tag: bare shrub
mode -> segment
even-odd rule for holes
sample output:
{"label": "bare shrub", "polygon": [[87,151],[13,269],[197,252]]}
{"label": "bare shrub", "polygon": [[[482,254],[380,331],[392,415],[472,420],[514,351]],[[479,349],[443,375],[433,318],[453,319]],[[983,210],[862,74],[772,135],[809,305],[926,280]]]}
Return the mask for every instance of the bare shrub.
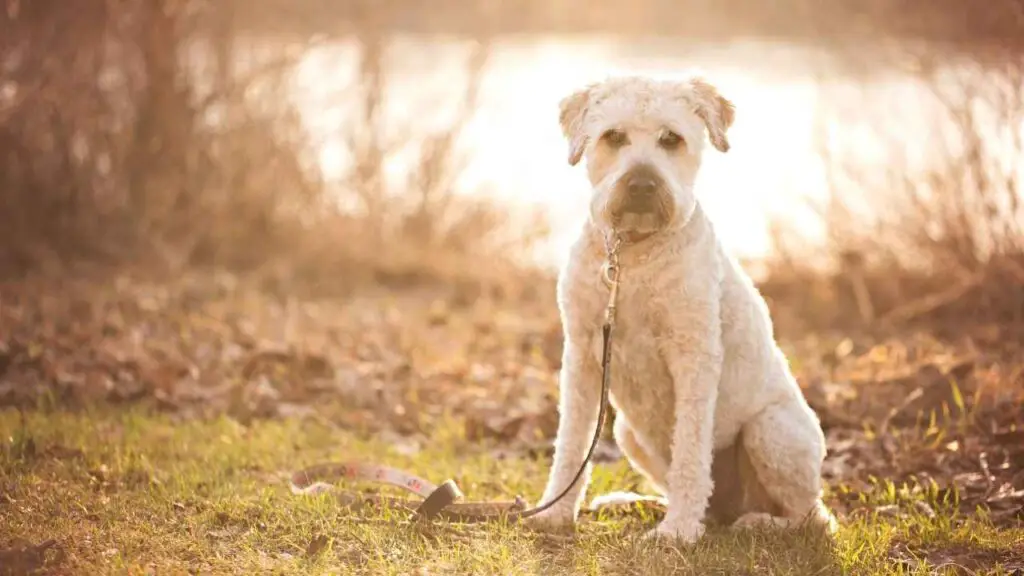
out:
{"label": "bare shrub", "polygon": [[[183,56],[207,32],[198,25],[209,17],[209,8],[198,3],[152,2],[94,3],[73,14],[52,2],[20,3],[21,10],[5,21],[4,115],[0,116],[0,195],[4,203],[2,237],[3,262],[18,268],[33,267],[45,253],[56,259],[101,255],[117,260],[160,258],[186,262],[211,254],[273,241],[281,210],[269,183],[289,180],[293,190],[311,188],[315,175],[301,169],[295,141],[288,140],[286,131],[296,125],[284,111],[265,112],[244,102],[245,86],[230,82],[199,92],[201,80]],[[211,110],[233,110],[232,122],[211,122]],[[244,238],[232,238],[235,223],[247,226]]]}
{"label": "bare shrub", "polygon": [[[346,97],[355,98],[361,113],[345,128],[344,139],[355,161],[341,182],[327,182],[320,164],[318,147],[294,98],[296,69],[315,43],[294,41],[269,47],[247,43],[231,29],[230,5],[202,0],[183,2],[141,0],[117,3],[87,0],[72,14],[52,0],[19,3],[0,23],[0,240],[0,270],[15,274],[40,265],[43,260],[59,263],[82,258],[172,266],[211,265],[264,274],[273,281],[337,286],[384,275],[406,278],[422,276],[441,277],[452,270],[471,275],[506,270],[547,230],[540,225],[532,235],[490,200],[454,193],[464,163],[455,146],[473,111],[488,49],[484,42],[471,55],[460,115],[447,127],[431,132],[410,125],[390,131],[404,134],[402,141],[385,141],[386,120],[380,112],[386,95],[386,36],[361,36],[360,67]],[[384,177],[384,162],[400,148],[418,156],[403,187],[387,187]]]}
{"label": "bare shrub", "polygon": [[990,61],[955,59],[930,52],[902,53],[903,72],[913,85],[894,88],[867,84],[823,85],[824,98],[840,108],[822,113],[820,151],[828,180],[827,199],[814,205],[826,228],[825,251],[830,256],[832,276],[822,287],[821,272],[792,265],[800,259],[789,253],[765,285],[782,299],[802,285],[817,285],[816,297],[801,303],[818,326],[891,325],[924,320],[1021,320],[1024,313],[1024,212],[1021,195],[1024,124],[1024,58],[1006,55]]}
{"label": "bare shrub", "polygon": [[[19,268],[30,265],[44,245],[72,255],[88,249],[82,241],[110,224],[111,195],[116,194],[109,175],[121,156],[124,138],[119,138],[110,100],[104,95],[97,82],[104,70],[104,40],[110,19],[104,1],[86,0],[74,14],[53,0],[15,4],[0,21],[0,167],[0,217],[0,265]],[[83,218],[84,205],[95,202],[94,218]]]}

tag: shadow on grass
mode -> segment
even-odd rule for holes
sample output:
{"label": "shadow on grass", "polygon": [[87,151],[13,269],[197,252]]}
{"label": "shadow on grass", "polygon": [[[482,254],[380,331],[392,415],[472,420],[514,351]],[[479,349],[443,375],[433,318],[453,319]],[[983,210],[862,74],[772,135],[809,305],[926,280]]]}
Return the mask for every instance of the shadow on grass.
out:
{"label": "shadow on grass", "polygon": [[813,528],[792,530],[711,528],[697,544],[681,545],[644,539],[644,535],[657,525],[653,519],[643,521],[633,519],[619,522],[582,522],[574,535],[537,534],[534,545],[538,555],[547,560],[555,571],[567,573],[636,574],[654,575],[667,574],[800,574],[842,574],[842,565],[834,539]]}

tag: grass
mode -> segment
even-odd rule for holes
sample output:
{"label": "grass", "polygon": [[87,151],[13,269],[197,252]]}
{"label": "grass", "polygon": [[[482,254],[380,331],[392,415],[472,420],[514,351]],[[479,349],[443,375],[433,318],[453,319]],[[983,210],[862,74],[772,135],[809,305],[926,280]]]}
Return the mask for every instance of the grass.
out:
{"label": "grass", "polygon": [[[907,574],[1012,574],[1024,557],[1024,528],[997,529],[983,517],[960,518],[928,491],[899,491],[883,485],[864,499],[891,506],[846,518],[833,541],[805,532],[780,533],[713,529],[697,546],[677,548],[652,544],[638,539],[654,520],[606,517],[581,524],[574,535],[537,533],[517,524],[461,525],[411,525],[393,510],[355,514],[339,508],[329,495],[299,498],[287,490],[288,471],[323,460],[371,459],[414,471],[436,482],[452,476],[471,499],[507,498],[518,493],[534,499],[542,489],[548,462],[529,458],[497,459],[490,444],[465,439],[457,422],[439,427],[420,451],[402,450],[323,423],[307,420],[257,420],[245,426],[229,418],[177,420],[140,409],[96,408],[73,412],[60,409],[0,412],[0,550],[8,549],[0,573],[20,574],[37,567],[48,573],[98,574],[187,573],[222,574]],[[623,463],[597,465],[591,494],[626,486],[637,480]],[[50,540],[56,544],[37,557],[12,551]]]}

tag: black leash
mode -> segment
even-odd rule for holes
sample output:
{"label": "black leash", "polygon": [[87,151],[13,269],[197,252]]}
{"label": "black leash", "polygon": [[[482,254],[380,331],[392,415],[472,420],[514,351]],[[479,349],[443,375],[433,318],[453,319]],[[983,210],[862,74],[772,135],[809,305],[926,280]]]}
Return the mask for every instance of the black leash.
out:
{"label": "black leash", "polygon": [[527,518],[540,513],[550,508],[567,496],[570,491],[577,485],[582,478],[592,458],[600,439],[606,416],[610,383],[610,366],[612,325],[606,321],[602,329],[603,342],[602,349],[602,377],[601,400],[595,432],[587,454],[572,480],[562,492],[547,502],[530,509],[510,514],[510,518]]}
{"label": "black leash", "polygon": [[605,316],[602,328],[602,372],[601,395],[596,428],[587,454],[572,480],[564,490],[551,500],[534,508],[516,513],[519,518],[526,518],[540,513],[552,507],[567,495],[578,483],[585,473],[587,467],[592,459],[602,433],[606,416],[610,386],[611,344],[616,315],[619,277],[618,253],[621,246],[621,240],[617,235],[606,241],[606,249],[608,260],[602,271],[602,279],[609,289],[609,300],[605,310]]}

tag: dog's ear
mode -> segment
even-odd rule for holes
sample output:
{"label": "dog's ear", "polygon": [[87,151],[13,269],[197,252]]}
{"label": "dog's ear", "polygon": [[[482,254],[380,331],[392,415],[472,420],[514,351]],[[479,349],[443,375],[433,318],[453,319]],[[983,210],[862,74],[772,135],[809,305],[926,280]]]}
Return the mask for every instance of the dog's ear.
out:
{"label": "dog's ear", "polygon": [[710,141],[720,152],[727,152],[730,146],[726,133],[733,123],[735,116],[735,107],[730,101],[721,95],[715,87],[701,78],[694,78],[690,82],[695,98],[696,113],[702,120],[706,127]]}
{"label": "dog's ear", "polygon": [[586,135],[583,128],[584,120],[590,100],[590,85],[563,98],[559,105],[560,110],[559,119],[563,134],[569,142],[569,154],[568,161],[570,165],[574,166],[581,160],[587,141]]}

